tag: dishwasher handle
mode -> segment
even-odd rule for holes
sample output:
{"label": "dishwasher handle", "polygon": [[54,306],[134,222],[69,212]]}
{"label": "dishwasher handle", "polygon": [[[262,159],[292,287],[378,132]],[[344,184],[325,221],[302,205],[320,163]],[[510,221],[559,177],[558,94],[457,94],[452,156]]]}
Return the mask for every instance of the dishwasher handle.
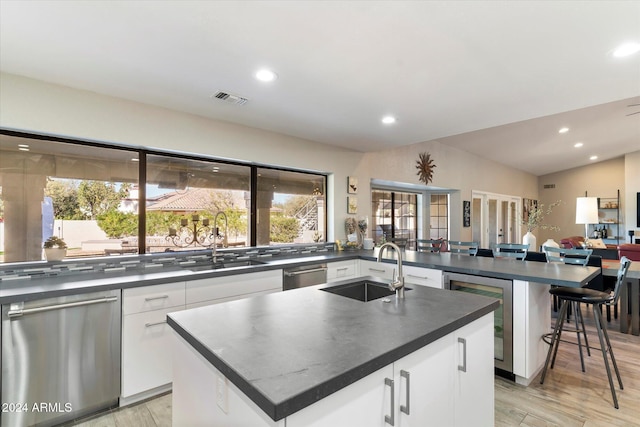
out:
{"label": "dishwasher handle", "polygon": [[319,267],[321,268],[317,268],[305,270],[296,271],[292,272],[286,271],[285,270],[284,275],[288,277],[292,277],[304,274],[312,273],[317,272],[322,272],[327,271],[327,267]]}
{"label": "dishwasher handle", "polygon": [[109,296],[111,297],[106,297],[89,300],[80,301],[46,306],[24,309],[24,302],[13,304],[11,304],[10,309],[7,313],[9,318],[20,317],[27,314],[37,313],[42,312],[62,309],[83,306],[105,303],[117,301],[119,297],[115,296]]}

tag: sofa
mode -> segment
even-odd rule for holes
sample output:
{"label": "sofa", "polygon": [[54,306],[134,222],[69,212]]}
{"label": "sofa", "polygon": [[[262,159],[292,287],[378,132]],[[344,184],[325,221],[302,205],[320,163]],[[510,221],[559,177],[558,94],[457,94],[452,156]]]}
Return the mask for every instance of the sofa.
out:
{"label": "sofa", "polygon": [[567,237],[560,240],[560,244],[559,242],[561,248],[582,248],[585,240],[583,236],[570,236],[572,237]]}
{"label": "sofa", "polygon": [[618,257],[626,256],[629,260],[634,261],[640,261],[640,244],[620,244],[617,249],[618,249]]}

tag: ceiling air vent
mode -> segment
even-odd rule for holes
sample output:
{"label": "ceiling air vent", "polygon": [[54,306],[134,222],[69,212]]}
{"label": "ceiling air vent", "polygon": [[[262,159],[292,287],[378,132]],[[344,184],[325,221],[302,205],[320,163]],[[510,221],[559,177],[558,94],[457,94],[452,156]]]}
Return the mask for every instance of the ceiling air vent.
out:
{"label": "ceiling air vent", "polygon": [[551,189],[555,188],[555,184],[546,184],[542,187],[545,189]]}
{"label": "ceiling air vent", "polygon": [[232,104],[239,105],[243,105],[247,103],[248,99],[222,91],[218,91],[210,97]]}

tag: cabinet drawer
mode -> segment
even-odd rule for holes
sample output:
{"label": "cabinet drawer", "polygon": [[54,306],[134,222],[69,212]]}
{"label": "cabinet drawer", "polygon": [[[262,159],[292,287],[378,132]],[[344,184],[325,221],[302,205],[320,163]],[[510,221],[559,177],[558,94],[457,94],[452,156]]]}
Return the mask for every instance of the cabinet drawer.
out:
{"label": "cabinet drawer", "polygon": [[395,264],[386,263],[382,262],[378,263],[378,262],[364,260],[360,260],[360,267],[359,276],[374,276],[386,279],[393,279],[393,271],[397,268]]}
{"label": "cabinet drawer", "polygon": [[405,277],[405,283],[433,287],[443,289],[443,274],[441,270],[408,266],[403,266],[403,273]]}
{"label": "cabinet drawer", "polygon": [[165,309],[138,313],[124,316],[123,321],[122,350],[122,397],[126,398],[172,382],[172,329],[166,322],[166,314],[182,310],[182,307]]}
{"label": "cabinet drawer", "polygon": [[356,275],[356,260],[347,260],[349,261],[332,262],[327,265],[327,281],[334,281],[357,276]]}
{"label": "cabinet drawer", "polygon": [[260,272],[234,275],[189,281],[186,285],[186,303],[191,304],[208,301],[233,297],[271,290],[282,290],[282,270],[271,270]]}
{"label": "cabinet drawer", "polygon": [[172,283],[127,289],[123,290],[123,314],[130,314],[185,305],[185,282],[178,282]]}

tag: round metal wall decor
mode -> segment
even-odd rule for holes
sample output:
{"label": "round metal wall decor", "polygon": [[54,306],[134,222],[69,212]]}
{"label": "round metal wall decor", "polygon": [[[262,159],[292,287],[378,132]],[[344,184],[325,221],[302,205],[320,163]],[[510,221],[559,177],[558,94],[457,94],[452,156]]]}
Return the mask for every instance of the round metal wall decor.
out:
{"label": "round metal wall decor", "polygon": [[425,184],[429,184],[433,179],[433,170],[436,166],[431,158],[429,153],[420,153],[417,162],[416,169],[418,169],[417,175],[419,176],[420,181],[424,182]]}

